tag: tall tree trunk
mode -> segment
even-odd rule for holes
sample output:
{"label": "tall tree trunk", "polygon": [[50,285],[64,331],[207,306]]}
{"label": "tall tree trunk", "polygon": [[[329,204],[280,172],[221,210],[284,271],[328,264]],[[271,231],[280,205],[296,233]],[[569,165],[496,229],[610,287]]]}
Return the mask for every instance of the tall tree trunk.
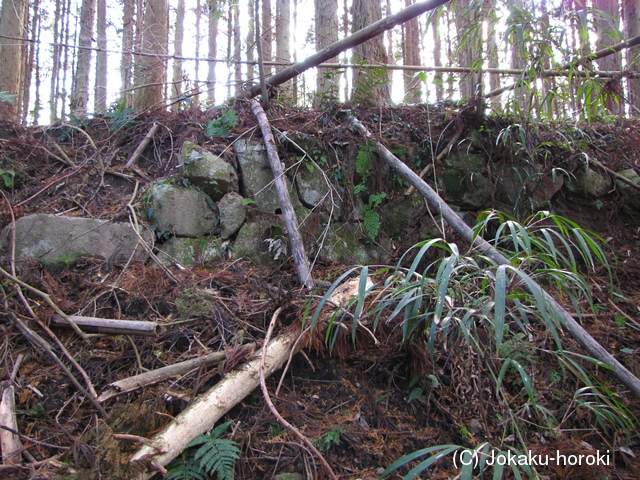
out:
{"label": "tall tree trunk", "polygon": [[[67,91],[66,89],[68,72],[72,69],[72,59],[70,59],[70,48],[65,46],[62,65],[62,78],[58,83],[60,90],[59,90],[61,105],[62,105],[60,118],[64,118],[67,113]],[[67,0],[65,8],[65,14],[64,16],[65,22],[63,30],[63,38],[62,42],[66,45],[70,45],[71,31],[70,25],[71,21],[71,0]]]}
{"label": "tall tree trunk", "polygon": [[34,22],[33,48],[34,56],[32,63],[34,71],[35,85],[35,94],[33,110],[33,125],[38,125],[41,106],[42,103],[41,98],[41,87],[40,64],[40,48],[36,48],[40,44],[42,28],[41,27],[41,19],[40,0],[36,0],[34,4],[34,14],[37,19],[37,27],[35,26],[36,22]]}
{"label": "tall tree trunk", "polygon": [[138,111],[149,109],[162,105],[164,101],[163,94],[166,81],[166,57],[168,50],[168,0],[154,0],[147,3],[144,10],[144,29],[142,37],[142,52],[146,54],[136,59],[136,84],[137,88],[134,93],[134,108]]}
{"label": "tall tree trunk", "polygon": [[[497,13],[493,7],[492,9],[492,3],[487,1],[484,8],[488,8],[487,15],[487,23],[488,27],[487,34],[487,58],[489,68],[499,68],[498,49],[498,39],[496,36],[496,27],[498,23]],[[489,76],[489,84],[490,92],[500,87],[500,75],[492,72]],[[497,112],[501,110],[501,104],[500,97],[496,96],[491,99],[491,109],[493,112]]]}
{"label": "tall tree trunk", "polygon": [[[411,66],[420,65],[420,50],[419,25],[416,17],[403,24],[403,37],[402,42],[403,64],[406,66]],[[413,71],[403,71],[404,89],[404,101],[407,103],[420,103],[422,94],[421,83]],[[416,2],[412,0],[405,0],[406,7]]]}
{"label": "tall tree trunk", "polygon": [[83,0],[82,3],[80,25],[80,31],[78,43],[77,60],[74,81],[71,98],[71,113],[77,117],[86,117],[88,112],[89,82],[92,52],[91,48],[95,15],[95,0]]}
{"label": "tall tree trunk", "polygon": [[234,81],[236,94],[242,91],[243,87],[241,56],[241,49],[242,45],[241,40],[241,31],[239,9],[238,1],[233,3],[234,21],[233,29],[234,49],[233,61],[234,69]]}
{"label": "tall tree trunk", "polygon": [[[433,52],[434,66],[438,67],[442,67],[442,49],[441,34],[440,17],[442,10],[434,13],[432,16],[430,25],[433,37]],[[442,73],[436,72],[434,76],[434,81],[436,93],[436,100],[441,102],[444,98],[444,88],[443,86],[444,78]]]}
{"label": "tall tree trunk", "polygon": [[[319,51],[328,46],[338,41],[338,0],[315,0],[315,43],[316,51]],[[314,105],[317,109],[323,101],[333,101],[339,99],[339,75],[335,73],[332,69],[324,68],[317,68],[316,91],[314,99]],[[336,61],[336,57],[327,61],[330,63]]]}
{"label": "tall tree trunk", "polygon": [[19,111],[21,103],[20,88],[23,76],[24,58],[25,53],[24,42],[16,39],[27,37],[26,28],[28,5],[27,0],[3,0],[0,15],[0,66],[0,92],[5,92],[16,97],[13,102],[0,102],[0,118],[17,122],[19,118]]}
{"label": "tall tree trunk", "polygon": [[[29,112],[31,84],[34,78],[34,70],[36,70],[35,82],[39,86],[40,79],[37,77],[38,63],[37,59],[39,52],[39,44],[38,40],[40,31],[40,0],[35,0],[32,6],[33,13],[31,16],[30,39],[29,45],[25,45],[29,53],[25,56],[25,60],[23,80],[23,86],[21,89],[23,94],[21,111],[22,123],[26,125]],[[33,111],[34,121],[34,125],[37,125],[39,105],[38,104],[40,99],[36,98],[36,104]]]}
{"label": "tall tree trunk", "polygon": [[178,0],[176,11],[176,19],[174,52],[173,69],[170,100],[172,103],[171,109],[174,111],[178,111],[180,106],[178,100],[182,94],[182,88],[183,72],[182,63],[184,31],[185,4],[184,0]]}
{"label": "tall tree trunk", "polygon": [[201,0],[196,0],[195,16],[196,14],[195,33],[196,38],[195,45],[195,56],[194,87],[194,100],[199,102],[200,90],[200,48],[202,35],[201,34],[201,19],[203,12]]}
{"label": "tall tree trunk", "polygon": [[96,54],[96,72],[95,95],[95,111],[99,113],[105,113],[107,106],[107,85],[108,79],[107,26],[107,15],[106,0],[97,0],[97,44],[98,50]]}
{"label": "tall tree trunk", "polygon": [[[273,51],[272,46],[273,42],[272,19],[272,15],[271,0],[262,0],[262,26],[261,30],[262,34],[261,36],[262,40],[262,57],[264,62],[268,62],[273,60]],[[272,69],[269,65],[264,66],[265,75],[267,76],[271,75]]]}
{"label": "tall tree trunk", "polygon": [[[481,67],[477,64],[482,61],[482,29],[478,26],[479,19],[477,10],[478,6],[473,2],[465,2],[459,0],[452,5],[454,9],[456,31],[458,43],[457,48],[457,55],[459,66],[463,67],[472,68]],[[462,98],[471,101],[476,98],[480,94],[481,80],[480,74],[476,72],[472,72],[462,75],[459,84],[460,94]]]}
{"label": "tall tree trunk", "polygon": [[[290,40],[291,21],[290,0],[276,0],[276,61],[280,62],[291,63]],[[291,82],[287,82],[280,88],[280,95],[284,98],[291,100],[292,96],[292,86]],[[280,66],[275,70],[280,70],[286,66]]]}
{"label": "tall tree trunk", "polygon": [[53,32],[54,44],[52,47],[52,64],[50,86],[50,96],[49,100],[50,120],[51,123],[55,122],[57,118],[57,96],[59,74],[61,68],[60,55],[61,48],[59,44],[63,42],[61,40],[62,30],[61,26],[63,21],[64,0],[56,0],[53,24]]}
{"label": "tall tree trunk", "polygon": [[132,85],[132,53],[134,46],[134,16],[136,3],[135,0],[123,0],[123,7],[122,36],[122,47],[120,71],[121,79],[121,91],[122,99],[119,101],[127,103],[125,99],[129,97],[128,92]]}
{"label": "tall tree trunk", "polygon": [[[640,34],[640,0],[623,0],[623,13],[625,38],[628,40]],[[640,78],[629,78],[628,83],[628,100],[631,106],[631,116],[637,117],[640,116]],[[627,69],[636,71],[640,69],[640,47],[633,47],[627,50]]]}
{"label": "tall tree trunk", "polygon": [[[390,102],[390,87],[385,67],[378,68],[356,68],[354,72],[352,99],[356,103],[380,105]],[[353,60],[356,64],[379,65],[386,65],[388,60],[382,36],[378,36],[356,46],[353,50]],[[368,0],[354,0],[352,8],[352,31],[355,32],[381,19],[382,15],[380,2]]]}
{"label": "tall tree trunk", "polygon": [[[596,50],[602,49],[619,42],[619,37],[614,34],[620,31],[620,12],[619,5],[617,0],[593,0],[594,6],[597,12],[594,12],[596,29],[598,35],[597,46]],[[615,78],[608,81],[605,86],[603,92],[605,96],[605,105],[607,110],[614,115],[619,115],[623,113],[622,102],[622,86],[619,79]],[[599,69],[605,71],[620,71],[622,67],[622,55],[619,51],[602,58],[597,61]]]}
{"label": "tall tree trunk", "polygon": [[[219,5],[217,0],[212,0],[209,2],[208,27],[208,59],[216,59],[217,51],[218,22],[219,16]],[[216,66],[216,62],[212,61],[208,61],[207,86],[207,97],[210,102],[215,103]]]}
{"label": "tall tree trunk", "polygon": [[[512,3],[513,8],[511,15],[513,19],[510,23],[511,29],[510,45],[511,45],[511,69],[523,70],[527,66],[528,60],[528,54],[523,35],[524,28],[517,28],[521,25],[520,21],[522,16],[520,12],[526,9],[525,0],[514,0]],[[528,87],[524,86],[518,86],[514,91],[514,103],[521,112],[529,113],[530,109],[527,92]]]}
{"label": "tall tree trunk", "polygon": [[247,46],[247,83],[251,84],[255,83],[255,75],[256,67],[254,63],[256,60],[256,47],[255,12],[255,0],[249,0],[248,5],[249,14],[247,38],[246,42]]}
{"label": "tall tree trunk", "polygon": [[[351,29],[351,16],[347,0],[343,0],[342,26],[343,38],[347,38],[349,36]],[[345,75],[341,77],[344,78],[344,98],[347,99],[350,97],[351,91],[351,86],[349,80],[349,76]],[[350,62],[349,53],[345,52],[343,55],[344,63],[347,64]]]}

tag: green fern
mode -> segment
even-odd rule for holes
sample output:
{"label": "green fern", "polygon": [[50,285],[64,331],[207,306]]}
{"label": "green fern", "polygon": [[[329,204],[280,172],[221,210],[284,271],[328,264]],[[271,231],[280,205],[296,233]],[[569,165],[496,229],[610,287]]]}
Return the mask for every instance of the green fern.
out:
{"label": "green fern", "polygon": [[379,193],[370,195],[369,198],[368,205],[363,207],[363,220],[365,231],[370,241],[374,241],[378,234],[381,225],[380,216],[377,211],[386,195],[385,191]]}
{"label": "green fern", "polygon": [[210,121],[205,125],[205,134],[210,137],[219,136],[228,136],[231,130],[237,126],[239,122],[236,110],[227,110],[218,118]]}
{"label": "green fern", "polygon": [[232,440],[219,438],[232,422],[230,421],[220,425],[207,434],[200,435],[189,443],[188,448],[179,460],[175,460],[168,466],[169,474],[166,478],[173,480],[185,480],[190,479],[203,480],[214,476],[221,480],[233,480],[234,474],[235,461],[239,458],[240,450],[236,442]]}

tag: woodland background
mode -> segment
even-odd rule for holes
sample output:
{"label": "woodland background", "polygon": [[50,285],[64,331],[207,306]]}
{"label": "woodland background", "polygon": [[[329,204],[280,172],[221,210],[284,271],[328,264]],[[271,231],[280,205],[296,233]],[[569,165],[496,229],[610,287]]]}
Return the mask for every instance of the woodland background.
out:
{"label": "woodland background", "polygon": [[[0,87],[6,118],[36,124],[99,113],[170,106],[175,110],[198,104],[216,104],[259,80],[258,46],[262,53],[265,76],[411,4],[413,0],[314,0],[249,0],[245,1],[191,0],[127,0],[109,3],[105,0],[3,0],[0,27]],[[596,61],[586,61],[593,53],[640,35],[639,0],[555,0],[545,1],[496,1],[451,2],[346,52],[328,62],[333,66],[314,69],[280,87],[279,94],[295,105],[307,106],[331,99],[377,104],[470,100],[476,96],[487,97],[490,109],[553,118],[592,118],[610,115],[637,115],[640,104],[640,79],[636,73],[638,47],[607,52]],[[500,88],[517,80],[518,88],[500,96]]]}

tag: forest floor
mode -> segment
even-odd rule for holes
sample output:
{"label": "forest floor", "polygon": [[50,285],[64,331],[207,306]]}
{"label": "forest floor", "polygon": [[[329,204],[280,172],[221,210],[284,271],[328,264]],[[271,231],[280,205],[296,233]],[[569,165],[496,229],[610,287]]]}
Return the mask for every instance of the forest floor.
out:
{"label": "forest floor", "polygon": [[[109,416],[103,419],[47,355],[27,341],[7,314],[11,312],[54,345],[58,341],[83,368],[98,393],[118,379],[220,350],[237,351],[238,345],[254,340],[260,346],[273,311],[282,306],[281,325],[301,321],[308,294],[297,288],[292,260],[277,266],[258,266],[242,259],[173,270],[176,281],[152,264],[115,265],[102,259],[81,258],[68,265],[20,264],[20,280],[46,293],[67,314],[156,321],[163,325],[156,337],[95,336],[87,344],[72,332],[55,328],[49,335],[42,327],[50,323],[55,312],[35,294],[24,291],[38,320],[34,320],[16,294],[15,284],[5,280],[0,289],[5,309],[0,326],[0,370],[6,386],[14,371],[19,433],[34,463],[0,467],[0,477],[8,479],[75,478],[129,479],[126,460],[140,445],[113,438],[114,432],[149,437],[247,356],[231,355],[226,363],[109,400],[103,405]],[[498,417],[505,412],[491,394],[473,389],[469,371],[446,370],[451,366],[470,362],[464,349],[450,351],[439,388],[412,399],[412,379],[430,362],[420,341],[402,345],[400,331],[381,325],[375,333],[379,345],[364,335],[354,344],[346,337],[329,353],[319,330],[301,354],[296,355],[285,374],[278,396],[274,396],[282,371],[267,380],[276,408],[321,450],[340,479],[376,479],[396,459],[415,450],[435,445],[454,444],[474,447],[486,441],[498,446],[507,436]],[[214,152],[230,158],[228,138],[209,138],[204,134],[205,114],[190,111],[135,118],[122,112],[80,123],[25,128],[10,124],[0,124],[0,152],[3,156],[0,174],[5,183],[0,228],[10,224],[12,219],[35,213],[53,213],[129,221],[128,203],[139,205],[140,197],[132,198],[136,182],[142,186],[174,174],[180,145],[186,140],[205,145]],[[613,201],[595,213],[594,208],[560,202],[566,216],[607,239],[615,262],[616,296],[602,270],[590,273],[589,282],[599,307],[597,315],[587,316],[583,324],[590,334],[640,377],[640,215],[626,213],[623,207]],[[241,449],[235,479],[269,479],[279,472],[302,472],[309,478],[326,478],[314,457],[274,419],[258,389],[223,417],[234,422],[231,430]],[[640,437],[637,429],[622,436],[614,427],[607,429],[586,414],[570,416],[549,435],[523,430],[529,447],[537,453],[560,451],[567,454],[610,450],[613,459],[607,467],[539,467],[538,472],[550,479],[640,479]],[[421,142],[429,131],[432,138],[442,134],[442,146],[454,131],[444,133],[448,106],[437,111],[440,121],[430,125],[424,109],[364,110],[356,112],[375,134],[382,133],[387,142]],[[333,113],[277,108],[269,114],[275,127],[302,136],[324,134],[331,141],[349,142],[356,134],[333,123]],[[177,317],[176,300],[180,292],[193,287],[218,291],[217,307],[209,315],[187,319]],[[625,390],[603,369],[594,372],[604,388],[611,390],[633,418],[640,418],[640,400]],[[123,167],[154,121],[164,126],[133,172]],[[333,279],[351,266],[320,261],[314,268],[315,279]],[[608,154],[607,166],[627,164],[637,146],[626,142]],[[231,135],[255,135],[253,116],[243,110]],[[429,479],[453,478],[457,471],[446,458],[431,467]],[[578,385],[549,385],[549,390],[557,389],[555,411],[568,407],[560,391],[573,392]],[[540,355],[538,371],[546,375],[559,368],[548,356]],[[606,132],[637,128],[636,123],[593,126]],[[575,341],[566,337],[566,349],[583,353]],[[457,241],[454,233],[445,231],[450,241]]]}

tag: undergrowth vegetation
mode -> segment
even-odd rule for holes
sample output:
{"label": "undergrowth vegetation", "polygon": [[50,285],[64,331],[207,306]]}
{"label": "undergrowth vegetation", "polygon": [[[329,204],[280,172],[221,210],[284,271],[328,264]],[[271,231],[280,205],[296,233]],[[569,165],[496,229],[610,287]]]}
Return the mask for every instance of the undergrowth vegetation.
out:
{"label": "undergrowth vegetation", "polygon": [[[572,429],[574,418],[584,419],[582,434],[590,433],[623,445],[638,425],[637,419],[624,407],[617,394],[601,382],[591,367],[608,368],[594,358],[570,350],[564,337],[562,320],[548,304],[541,286],[570,301],[579,317],[597,311],[587,276],[596,269],[605,269],[612,285],[614,280],[604,240],[563,217],[542,211],[521,222],[503,213],[491,211],[481,214],[474,229],[509,259],[509,264],[500,265],[487,256],[473,250],[461,252],[457,244],[441,238],[424,241],[407,250],[394,268],[386,267],[374,271],[369,267],[356,267],[345,272],[332,284],[314,311],[308,310],[307,320],[314,329],[332,292],[347,280],[359,274],[359,288],[355,296],[335,309],[326,331],[326,341],[332,349],[347,329],[355,342],[359,330],[365,329],[371,337],[382,328],[400,331],[403,344],[412,352],[420,351],[419,366],[413,374],[409,399],[421,398],[426,405],[439,402],[439,385],[457,380],[472,395],[485,398],[492,403],[492,418],[485,419],[486,441],[464,445],[438,445],[419,450],[393,463],[387,470],[386,475],[422,457],[427,457],[405,475],[405,479],[415,478],[441,458],[465,453],[479,460],[471,465],[459,464],[461,479],[493,468],[493,477],[539,478],[534,466],[507,462],[500,465],[486,461],[490,457],[528,455],[531,438],[554,438]],[[554,361],[558,368],[551,372],[542,371],[538,363],[541,359]]]}

